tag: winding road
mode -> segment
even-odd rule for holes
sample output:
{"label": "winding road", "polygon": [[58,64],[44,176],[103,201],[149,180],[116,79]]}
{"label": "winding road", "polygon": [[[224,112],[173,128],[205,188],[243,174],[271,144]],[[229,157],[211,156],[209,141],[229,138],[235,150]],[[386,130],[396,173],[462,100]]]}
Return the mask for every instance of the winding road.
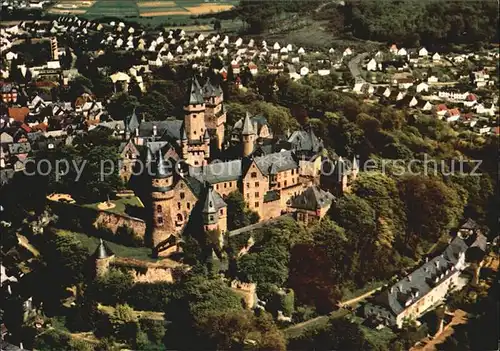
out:
{"label": "winding road", "polygon": [[347,65],[356,83],[357,82],[365,82],[365,80],[361,77],[361,73],[360,66],[363,60],[367,57],[368,57],[369,53],[365,52],[357,55],[349,61]]}

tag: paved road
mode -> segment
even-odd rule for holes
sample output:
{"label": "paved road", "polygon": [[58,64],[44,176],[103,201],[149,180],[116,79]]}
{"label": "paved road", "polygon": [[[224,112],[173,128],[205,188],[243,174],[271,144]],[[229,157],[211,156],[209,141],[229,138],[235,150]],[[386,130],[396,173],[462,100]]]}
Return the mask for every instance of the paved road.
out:
{"label": "paved road", "polygon": [[365,52],[357,55],[348,62],[348,67],[355,81],[358,82],[358,81],[365,82],[365,81],[361,76],[361,71],[360,67],[363,60],[367,57],[368,57],[369,53]]}
{"label": "paved road", "polygon": [[340,309],[333,312],[329,315],[325,315],[319,316],[301,323],[296,324],[289,327],[290,328],[285,329],[285,333],[289,336],[297,335],[305,328],[309,326],[317,324],[326,323],[326,322],[330,316],[336,316],[340,317],[349,313],[349,310],[342,308],[346,306],[352,305],[360,301],[365,299],[373,294],[380,289],[380,287],[371,290],[367,292],[348,300],[339,302],[338,305]]}
{"label": "paved road", "polygon": [[229,232],[228,235],[230,237],[236,236],[252,230],[261,228],[269,225],[285,218],[292,217],[292,214],[285,214],[275,218],[260,222],[241,228],[234,230]]}

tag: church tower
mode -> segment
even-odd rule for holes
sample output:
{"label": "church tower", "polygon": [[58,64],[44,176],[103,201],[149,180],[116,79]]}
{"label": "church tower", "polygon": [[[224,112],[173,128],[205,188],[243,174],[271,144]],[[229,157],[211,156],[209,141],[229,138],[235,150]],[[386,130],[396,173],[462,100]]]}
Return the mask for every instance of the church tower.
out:
{"label": "church tower", "polygon": [[255,141],[256,141],[256,134],[250,118],[250,114],[247,112],[243,123],[242,134],[243,152],[243,156],[246,157],[253,153]]}
{"label": "church tower", "polygon": [[223,144],[225,131],[226,113],[223,106],[223,93],[220,85],[213,85],[209,78],[208,78],[203,88],[203,93],[206,107],[205,116],[205,121],[206,127],[212,131],[212,134],[216,136],[218,149],[221,150]]}
{"label": "church tower", "polygon": [[152,177],[152,232],[152,243],[154,248],[167,239],[175,232],[174,224],[172,218],[171,209],[172,205],[171,201],[174,195],[173,188],[173,174],[172,169],[169,169],[163,157],[161,150],[159,150],[157,156],[156,161],[152,163],[152,169],[154,173]]}

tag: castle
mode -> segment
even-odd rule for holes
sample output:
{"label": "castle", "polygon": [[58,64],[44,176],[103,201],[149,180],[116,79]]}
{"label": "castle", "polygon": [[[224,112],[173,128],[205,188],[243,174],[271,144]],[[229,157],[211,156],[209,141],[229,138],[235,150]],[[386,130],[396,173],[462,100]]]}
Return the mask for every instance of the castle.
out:
{"label": "castle", "polygon": [[[135,112],[125,121],[125,138],[122,148],[123,165],[120,173],[125,180],[130,179],[135,164],[141,158],[137,148],[144,148],[146,166],[150,170],[151,224],[151,243],[158,253],[169,254],[176,249],[183,232],[192,224],[192,230],[207,232],[213,244],[220,247],[227,228],[227,205],[224,198],[232,192],[239,191],[243,196],[248,208],[258,213],[261,220],[275,218],[286,212],[299,210],[322,217],[333,202],[333,195],[317,188],[323,183],[335,196],[345,192],[358,173],[357,162],[349,169],[342,160],[332,162],[325,155],[323,143],[310,128],[283,135],[274,135],[264,116],[252,116],[248,113],[232,127],[230,135],[225,135],[226,116],[222,89],[208,80],[202,87],[197,78],[192,78],[185,99],[183,120],[168,118],[161,121],[140,121]],[[300,198],[302,202],[309,198],[309,207],[294,201],[310,187],[315,188]],[[334,170],[325,174],[323,167]],[[302,214],[301,218],[313,218]],[[214,149],[218,159],[213,157]]]}

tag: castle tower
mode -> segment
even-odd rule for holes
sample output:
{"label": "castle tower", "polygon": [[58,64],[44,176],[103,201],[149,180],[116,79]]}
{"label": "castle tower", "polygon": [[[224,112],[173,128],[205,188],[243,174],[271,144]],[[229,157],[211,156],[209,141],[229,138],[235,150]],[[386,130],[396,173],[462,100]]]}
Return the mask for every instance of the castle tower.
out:
{"label": "castle tower", "polygon": [[348,181],[346,165],[342,157],[341,158],[340,156],[335,165],[335,168],[333,172],[334,181],[336,182],[336,187],[335,191],[337,195],[341,195],[345,193],[348,189]]}
{"label": "castle tower", "polygon": [[171,210],[172,205],[171,201],[174,195],[173,190],[173,174],[172,169],[169,169],[163,157],[161,150],[158,150],[156,161],[153,166],[154,175],[152,177],[152,241],[153,247],[156,247],[170,237],[175,231]]}
{"label": "castle tower", "polygon": [[355,155],[353,158],[353,159],[351,171],[351,177],[350,181],[353,182],[356,180],[357,176],[359,173],[359,164],[358,160]]}
{"label": "castle tower", "polygon": [[202,213],[204,228],[206,233],[213,235],[215,230],[217,235],[209,238],[221,248],[223,245],[223,235],[227,229],[227,206],[220,196],[213,189],[212,185],[208,184],[207,189],[206,197],[203,204]]}
{"label": "castle tower", "polygon": [[188,90],[184,107],[184,127],[189,141],[197,142],[202,141],[204,136],[206,127],[205,124],[205,101],[204,101],[202,89],[196,77],[193,77],[191,81],[191,85]]}
{"label": "castle tower", "polygon": [[205,199],[203,208],[202,212],[203,216],[204,227],[206,231],[213,230],[217,229],[218,225],[218,213],[216,207],[214,192],[212,185],[208,185],[207,194]]}
{"label": "castle tower", "polygon": [[127,118],[125,128],[125,140],[129,140],[134,133],[137,136],[140,123],[138,118],[136,114],[136,110],[134,108],[132,115]]}
{"label": "castle tower", "polygon": [[94,260],[95,258],[96,277],[101,277],[105,275],[109,271],[109,267],[110,263],[115,257],[113,251],[104,243],[102,239],[100,239],[100,242],[93,255]]}
{"label": "castle tower", "polygon": [[217,147],[221,150],[224,139],[226,116],[226,112],[223,106],[223,93],[220,86],[212,84],[209,77],[203,88],[203,93],[206,107],[205,116],[205,123],[207,128],[214,131],[214,134],[217,139]]}
{"label": "castle tower", "polygon": [[56,37],[51,37],[50,40],[51,52],[51,56],[52,60],[56,61],[59,60],[58,41]]}
{"label": "castle tower", "polygon": [[256,135],[250,118],[250,114],[247,112],[244,120],[242,132],[243,154],[244,157],[246,157],[253,153],[254,146],[256,139]]}

